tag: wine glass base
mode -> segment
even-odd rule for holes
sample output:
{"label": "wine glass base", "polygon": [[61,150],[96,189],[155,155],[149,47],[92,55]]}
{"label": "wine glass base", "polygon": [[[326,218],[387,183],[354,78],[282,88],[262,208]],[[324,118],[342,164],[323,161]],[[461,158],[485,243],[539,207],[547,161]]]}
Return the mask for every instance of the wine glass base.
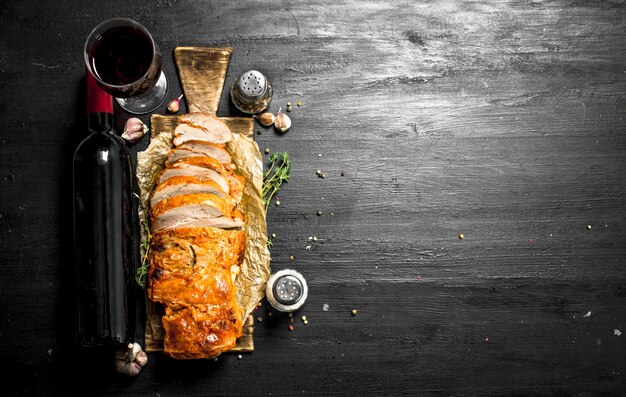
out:
{"label": "wine glass base", "polygon": [[133,114],[143,114],[150,113],[159,108],[164,101],[167,91],[167,81],[164,73],[162,71],[159,79],[153,88],[146,93],[139,96],[128,98],[116,98],[116,100],[120,106],[126,111]]}

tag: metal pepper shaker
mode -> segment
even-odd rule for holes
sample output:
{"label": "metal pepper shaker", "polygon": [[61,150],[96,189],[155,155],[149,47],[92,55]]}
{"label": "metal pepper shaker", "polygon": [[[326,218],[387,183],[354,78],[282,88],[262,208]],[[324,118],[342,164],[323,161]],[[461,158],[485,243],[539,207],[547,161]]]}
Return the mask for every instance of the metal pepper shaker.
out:
{"label": "metal pepper shaker", "polygon": [[302,275],[296,271],[291,269],[284,269],[271,276],[266,285],[266,294],[268,302],[276,309],[283,312],[292,312],[298,310],[306,301],[308,294],[308,287],[306,281]]}
{"label": "metal pepper shaker", "polygon": [[263,74],[255,70],[249,70],[238,77],[231,88],[231,98],[236,107],[244,113],[254,114],[259,113],[268,107],[272,99],[273,90],[270,82]]}

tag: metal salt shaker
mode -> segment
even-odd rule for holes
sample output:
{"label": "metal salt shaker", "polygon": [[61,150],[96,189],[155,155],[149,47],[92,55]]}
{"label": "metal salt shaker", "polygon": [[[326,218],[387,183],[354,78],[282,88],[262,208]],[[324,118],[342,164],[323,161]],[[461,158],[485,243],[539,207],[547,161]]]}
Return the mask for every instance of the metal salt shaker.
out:
{"label": "metal salt shaker", "polygon": [[266,285],[266,294],[268,302],[276,309],[283,312],[292,312],[298,310],[305,302],[308,295],[308,287],[306,281],[302,275],[294,270],[288,269],[284,269],[271,276]]}
{"label": "metal salt shaker", "polygon": [[254,114],[259,113],[268,107],[272,99],[273,89],[268,79],[261,73],[255,70],[249,70],[238,77],[231,89],[231,97],[233,102],[238,109],[245,113]]}

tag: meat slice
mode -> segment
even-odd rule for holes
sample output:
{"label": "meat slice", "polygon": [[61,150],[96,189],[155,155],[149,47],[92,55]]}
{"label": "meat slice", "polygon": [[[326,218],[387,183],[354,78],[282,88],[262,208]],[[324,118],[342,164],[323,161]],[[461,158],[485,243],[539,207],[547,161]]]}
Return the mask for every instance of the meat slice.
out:
{"label": "meat slice", "polygon": [[180,228],[199,227],[208,227],[224,229],[232,229],[244,227],[244,221],[240,218],[231,218],[222,216],[218,217],[205,217],[201,214],[194,214],[193,216],[189,216],[186,209],[183,213],[176,211],[169,211],[156,219],[152,225],[153,232],[165,230],[172,230]]}
{"label": "meat slice", "polygon": [[201,214],[195,214],[189,216],[188,208],[182,211],[169,211],[156,219],[152,224],[152,232],[167,230],[172,230],[180,228],[199,227],[208,227],[224,229],[231,229],[240,228],[244,226],[243,220],[239,218],[231,218],[222,216],[218,217],[206,217]]}
{"label": "meat slice", "polygon": [[230,196],[233,198],[236,203],[240,202],[243,195],[244,182],[244,178],[242,176],[230,173],[226,173],[224,176],[228,184]]}
{"label": "meat slice", "polygon": [[242,263],[245,251],[246,235],[245,230],[225,230],[216,228],[196,226],[156,232],[151,235],[151,242],[153,257],[151,257],[151,264],[158,268],[172,271],[177,268],[185,267],[188,263],[195,269],[200,269],[213,264],[225,268]]}
{"label": "meat slice", "polygon": [[222,143],[230,141],[232,138],[232,132],[226,124],[218,118],[214,116],[199,112],[184,114],[178,118],[180,122],[199,128],[221,137],[221,142],[213,142],[216,143]]}
{"label": "meat slice", "polygon": [[222,144],[228,142],[232,139],[232,133],[226,125],[217,119],[216,120],[222,125],[212,129],[202,128],[198,126],[194,126],[186,123],[182,123],[177,126],[174,131],[174,145],[178,146],[187,141],[198,141],[216,144]]}
{"label": "meat slice", "polygon": [[211,180],[216,182],[225,193],[229,194],[230,190],[229,183],[220,173],[210,169],[184,163],[180,163],[176,168],[165,168],[158,177],[158,184],[162,184],[171,178],[181,176],[188,176],[195,177],[201,180]]}
{"label": "meat slice", "polygon": [[205,180],[192,176],[176,176],[166,180],[163,184],[158,185],[153,194],[150,201],[151,206],[167,198],[179,195],[198,193],[208,193],[213,194],[221,198],[226,198],[227,194],[214,180]]}
{"label": "meat slice", "polygon": [[194,194],[189,194],[174,196],[163,200],[155,204],[151,209],[151,214],[153,218],[155,218],[163,213],[173,209],[180,208],[191,205],[197,205],[201,207],[208,207],[201,210],[203,213],[210,214],[208,213],[215,214],[214,216],[230,216],[234,206],[228,201],[216,195],[207,193],[198,193]]}
{"label": "meat slice", "polygon": [[[211,144],[206,142],[198,141],[186,141],[171,152],[183,149],[197,154],[198,155],[205,155],[214,158],[224,165],[231,164],[232,159],[229,153],[223,148],[217,145]],[[185,157],[191,157],[190,153],[182,152],[188,156]],[[167,158],[172,157],[172,154]]]}
{"label": "meat slice", "polygon": [[[233,198],[236,203],[240,201],[243,194],[244,182],[244,178],[240,176],[223,169],[222,165],[214,159],[207,157],[191,157],[181,159],[171,164],[163,170],[159,178],[159,184],[174,176],[186,175],[189,176],[196,176],[203,179],[212,179],[228,194]],[[176,171],[178,170],[186,170],[184,171]]]}
{"label": "meat slice", "polygon": [[170,163],[166,163],[166,166],[172,168],[179,168],[183,167],[187,165],[191,165],[211,169],[218,172],[222,175],[225,171],[224,166],[220,162],[215,159],[211,157],[203,156],[198,157],[189,157],[181,158],[175,161]]}

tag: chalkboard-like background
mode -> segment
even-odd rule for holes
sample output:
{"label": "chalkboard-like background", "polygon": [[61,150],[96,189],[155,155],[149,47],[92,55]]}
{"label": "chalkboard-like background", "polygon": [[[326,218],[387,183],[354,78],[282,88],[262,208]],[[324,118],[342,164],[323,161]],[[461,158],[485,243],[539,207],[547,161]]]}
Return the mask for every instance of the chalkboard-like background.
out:
{"label": "chalkboard-like background", "polygon": [[[248,394],[439,395],[624,395],[626,391],[626,239],[625,235],[626,185],[626,5],[621,1],[328,1],[107,1],[4,1],[0,15],[0,301],[1,395],[243,395]],[[196,362],[179,362],[154,354],[138,379],[123,379],[110,370],[107,354],[72,349],[72,278],[71,160],[74,147],[84,136],[81,50],[86,33],[99,22],[113,16],[129,16],[145,24],[161,46],[172,99],[181,92],[171,54],[176,45],[235,46],[226,85],[239,73],[254,67],[266,73],[276,88],[271,110],[293,103],[293,127],[284,137],[257,126],[259,147],[291,153],[293,177],[278,195],[282,205],[269,208],[269,232],[277,234],[272,251],[274,270],[292,266],[306,276],[310,286],[309,302],[294,318],[292,333],[286,316],[259,309],[254,354]],[[224,91],[220,115],[238,115]],[[128,115],[118,110],[115,121],[120,130]],[[147,139],[133,146],[133,154],[147,146]]]}

